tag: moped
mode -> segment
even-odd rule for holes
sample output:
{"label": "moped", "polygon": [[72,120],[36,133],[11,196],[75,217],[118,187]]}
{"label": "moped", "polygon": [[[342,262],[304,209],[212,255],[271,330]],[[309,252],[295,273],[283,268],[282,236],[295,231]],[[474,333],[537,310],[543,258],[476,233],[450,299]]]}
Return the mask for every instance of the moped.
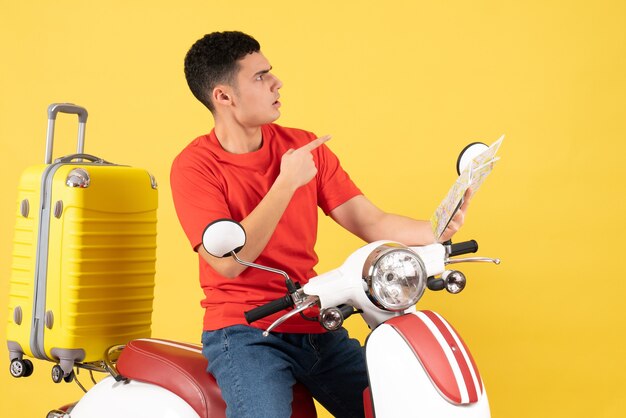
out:
{"label": "moped", "polygon": [[[366,418],[428,417],[433,418],[488,418],[490,413],[486,390],[475,362],[468,348],[454,328],[439,314],[426,310],[419,311],[414,307],[426,290],[444,290],[456,295],[466,287],[465,274],[446,267],[463,262],[487,262],[499,264],[499,259],[480,257],[454,258],[462,255],[477,252],[477,241],[438,243],[420,247],[410,247],[398,242],[376,241],[357,249],[337,268],[312,278],[304,286],[294,282],[284,271],[242,260],[236,255],[246,243],[245,229],[236,221],[223,219],[210,223],[203,233],[203,247],[214,257],[233,257],[239,264],[283,275],[286,286],[285,296],[246,312],[246,320],[250,323],[278,312],[285,311],[263,334],[268,335],[276,327],[296,315],[315,309],[320,324],[328,330],[337,330],[350,315],[359,313],[372,331],[364,343],[369,385],[363,395]],[[109,374],[89,390],[78,403],[51,411],[47,418],[210,418],[225,417],[225,406],[215,379],[205,371],[207,364],[198,345],[155,339],[139,339],[108,350],[102,363],[92,367]],[[311,396],[301,384],[294,386],[292,417],[311,418],[317,416]],[[474,155],[485,149],[485,144],[470,144],[457,160],[457,172]]]}

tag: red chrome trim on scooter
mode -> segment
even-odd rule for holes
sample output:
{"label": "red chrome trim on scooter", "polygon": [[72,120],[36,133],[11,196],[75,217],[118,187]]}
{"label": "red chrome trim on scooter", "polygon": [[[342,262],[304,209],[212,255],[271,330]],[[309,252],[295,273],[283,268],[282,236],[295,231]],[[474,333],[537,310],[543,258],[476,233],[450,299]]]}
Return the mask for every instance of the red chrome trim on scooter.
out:
{"label": "red chrome trim on scooter", "polygon": [[480,394],[482,394],[482,383],[476,367],[468,349],[455,331],[443,318],[431,311],[421,311],[414,314],[408,314],[394,318],[386,322],[398,332],[412,349],[437,389],[446,400],[455,404],[468,404],[477,402]]}

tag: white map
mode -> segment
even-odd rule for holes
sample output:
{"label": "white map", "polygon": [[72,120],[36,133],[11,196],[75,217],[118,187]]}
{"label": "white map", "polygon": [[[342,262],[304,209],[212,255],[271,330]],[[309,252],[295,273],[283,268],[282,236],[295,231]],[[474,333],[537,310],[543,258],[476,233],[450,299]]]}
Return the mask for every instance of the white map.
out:
{"label": "white map", "polygon": [[431,223],[436,240],[440,238],[454,214],[461,205],[463,201],[463,197],[468,188],[471,188],[472,196],[478,190],[486,178],[491,172],[495,164],[499,159],[496,155],[504,138],[504,134],[497,140],[491,146],[480,154],[473,158],[460,175],[449,191],[444,199],[431,217]]}

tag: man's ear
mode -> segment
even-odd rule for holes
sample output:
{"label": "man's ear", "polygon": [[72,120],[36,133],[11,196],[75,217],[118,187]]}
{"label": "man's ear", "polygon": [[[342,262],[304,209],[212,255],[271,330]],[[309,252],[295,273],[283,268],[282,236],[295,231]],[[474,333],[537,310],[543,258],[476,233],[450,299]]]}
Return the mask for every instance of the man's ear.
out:
{"label": "man's ear", "polygon": [[233,95],[231,90],[227,86],[219,85],[213,89],[212,96],[212,102],[216,105],[228,106],[232,104]]}

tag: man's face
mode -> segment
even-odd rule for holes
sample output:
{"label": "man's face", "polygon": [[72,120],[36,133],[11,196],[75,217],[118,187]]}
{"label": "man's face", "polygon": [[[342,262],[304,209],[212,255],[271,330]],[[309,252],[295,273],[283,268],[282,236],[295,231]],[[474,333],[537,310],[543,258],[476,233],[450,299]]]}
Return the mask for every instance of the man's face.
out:
{"label": "man's face", "polygon": [[277,120],[280,115],[279,109],[281,105],[278,100],[280,96],[278,91],[282,86],[282,82],[270,72],[271,66],[266,58],[260,52],[246,55],[239,63],[239,71],[236,77],[236,84],[233,88],[233,105],[234,115],[240,123],[246,126],[259,126]]}

